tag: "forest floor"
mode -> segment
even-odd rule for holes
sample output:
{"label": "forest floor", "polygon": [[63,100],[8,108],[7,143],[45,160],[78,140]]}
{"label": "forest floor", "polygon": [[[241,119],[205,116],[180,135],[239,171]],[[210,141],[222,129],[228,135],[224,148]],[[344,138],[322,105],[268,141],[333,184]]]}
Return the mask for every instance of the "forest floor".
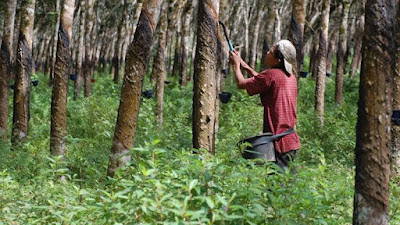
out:
{"label": "forest floor", "polygon": [[[276,173],[276,166],[269,164],[258,166],[241,158],[236,144],[241,139],[260,133],[262,126],[262,108],[257,97],[250,97],[243,91],[236,89],[229,78],[225,90],[234,93],[231,102],[221,105],[219,130],[216,142],[216,155],[192,154],[192,86],[180,88],[173,77],[165,92],[164,125],[158,128],[154,114],[155,98],[143,99],[132,153],[133,157],[131,164],[117,172],[114,178],[106,178],[109,155],[119,103],[120,85],[115,85],[108,74],[97,74],[90,97],[73,101],[73,82],[69,81],[67,154],[65,162],[49,157],[50,112],[51,92],[46,78],[38,74],[39,86],[31,88],[31,111],[29,141],[12,152],[8,142],[0,144],[0,224],[304,224],[352,224],[354,181],[354,170],[355,128],[357,117],[358,79],[346,78],[344,86],[344,103],[339,107],[334,101],[334,77],[328,78],[325,103],[325,122],[322,127],[314,115],[314,98],[315,84],[311,78],[300,79],[299,85],[297,130],[301,140],[301,149],[294,163],[298,173]],[[400,179],[392,179],[390,188],[390,224],[400,224]]]}

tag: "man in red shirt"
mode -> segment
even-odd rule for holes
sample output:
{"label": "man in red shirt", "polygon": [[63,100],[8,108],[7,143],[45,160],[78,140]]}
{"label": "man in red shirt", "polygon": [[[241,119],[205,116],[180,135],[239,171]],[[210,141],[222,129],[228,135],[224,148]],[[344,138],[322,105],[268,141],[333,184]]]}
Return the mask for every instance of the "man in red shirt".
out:
{"label": "man in red shirt", "polygon": [[[230,59],[235,71],[237,86],[241,89],[246,89],[249,95],[260,94],[261,102],[264,108],[263,127],[263,133],[269,132],[275,135],[280,134],[290,129],[295,127],[297,120],[297,80],[295,76],[295,72],[293,67],[296,63],[296,49],[290,41],[286,40],[280,40],[267,52],[265,64],[271,68],[259,73],[258,73],[245,63],[236,50],[230,52]],[[289,162],[293,160],[300,146],[299,136],[294,132],[276,140],[275,142],[276,164],[283,168],[287,167]],[[251,77],[245,80],[240,68],[244,69],[249,73]]]}

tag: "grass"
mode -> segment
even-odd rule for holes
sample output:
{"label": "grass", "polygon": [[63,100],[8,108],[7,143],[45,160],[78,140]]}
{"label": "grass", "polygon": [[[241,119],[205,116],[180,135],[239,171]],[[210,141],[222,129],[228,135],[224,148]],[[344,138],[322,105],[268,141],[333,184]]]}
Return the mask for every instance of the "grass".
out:
{"label": "grass", "polygon": [[[192,155],[191,126],[192,86],[180,88],[175,80],[165,88],[165,121],[162,127],[157,126],[154,114],[155,99],[142,99],[137,131],[132,152],[133,159],[131,163],[117,172],[115,178],[105,178],[119,102],[119,85],[115,85],[108,74],[100,73],[96,77],[90,97],[72,101],[72,82],[69,89],[68,113],[67,162],[62,162],[56,158],[49,157],[50,109],[51,92],[43,75],[39,75],[39,86],[32,88],[31,113],[29,141],[15,151],[10,151],[8,142],[0,143],[0,224],[351,224],[354,186],[354,170],[355,126],[357,113],[358,79],[346,79],[344,89],[344,105],[338,106],[334,101],[334,79],[327,78],[325,125],[320,127],[313,111],[315,83],[310,79],[301,79],[299,85],[297,130],[301,138],[302,147],[295,163],[297,174],[281,173],[271,175],[277,168],[270,164],[258,166],[241,158],[236,145],[240,139],[259,133],[262,127],[262,108],[257,97],[250,97],[228,84],[225,89],[234,93],[229,104],[221,104],[219,131],[216,142],[216,157],[206,154]],[[390,218],[392,224],[400,223],[399,182],[395,180],[391,181]]]}

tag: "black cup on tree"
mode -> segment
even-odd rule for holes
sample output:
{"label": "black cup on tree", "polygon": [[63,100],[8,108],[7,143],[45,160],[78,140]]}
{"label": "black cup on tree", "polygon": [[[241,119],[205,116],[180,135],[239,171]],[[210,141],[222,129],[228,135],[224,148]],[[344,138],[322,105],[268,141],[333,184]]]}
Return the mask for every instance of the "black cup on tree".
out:
{"label": "black cup on tree", "polygon": [[303,71],[301,72],[300,73],[300,77],[305,78],[308,76],[308,72]]}
{"label": "black cup on tree", "polygon": [[75,74],[70,74],[70,77],[69,78],[74,81],[77,80],[77,75]]}
{"label": "black cup on tree", "polygon": [[144,90],[143,95],[147,98],[152,98],[154,92],[152,92],[154,91],[149,89],[145,91]]}
{"label": "black cup on tree", "polygon": [[15,85],[14,84],[10,84],[12,85],[9,85],[10,89],[14,90]]}
{"label": "black cup on tree", "polygon": [[391,118],[394,123],[395,124],[400,126],[400,110],[393,110],[392,118]]}
{"label": "black cup on tree", "polygon": [[219,94],[219,97],[222,103],[227,103],[229,102],[232,95],[232,93],[228,92],[223,92]]}
{"label": "black cup on tree", "polygon": [[39,80],[33,80],[32,83],[33,86],[38,86],[39,82]]}
{"label": "black cup on tree", "polygon": [[326,75],[327,77],[331,77],[333,75],[330,73],[326,73]]}

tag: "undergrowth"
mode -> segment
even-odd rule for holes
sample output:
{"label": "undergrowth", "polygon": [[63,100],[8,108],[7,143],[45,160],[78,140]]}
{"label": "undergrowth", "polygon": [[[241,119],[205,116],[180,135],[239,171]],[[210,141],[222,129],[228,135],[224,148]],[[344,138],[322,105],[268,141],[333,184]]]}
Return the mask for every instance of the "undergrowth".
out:
{"label": "undergrowth", "polygon": [[[243,138],[260,133],[262,126],[262,108],[257,97],[250,97],[244,92],[228,84],[224,89],[234,94],[229,104],[221,104],[219,127],[216,143],[216,155],[212,156],[201,150],[201,154],[192,154],[192,141],[192,86],[180,88],[173,77],[166,87],[165,96],[164,123],[161,128],[157,125],[154,113],[155,100],[143,98],[141,106],[131,163],[117,172],[114,178],[106,178],[109,155],[119,103],[120,85],[114,85],[109,74],[97,74],[90,98],[72,99],[72,82],[69,89],[68,112],[67,161],[49,157],[50,111],[51,92],[45,77],[39,74],[40,86],[32,88],[29,140],[18,149],[11,151],[9,142],[0,142],[0,224],[342,224],[351,224],[353,211],[355,127],[357,115],[358,79],[346,79],[344,89],[344,103],[339,107],[334,101],[334,79],[327,78],[325,122],[322,127],[315,117],[313,108],[315,84],[312,79],[301,79],[299,85],[297,130],[301,139],[302,146],[294,165],[298,173],[278,173],[275,165],[267,164],[260,166],[241,158],[236,143]],[[390,218],[392,224],[400,224],[399,181],[391,181]]]}

